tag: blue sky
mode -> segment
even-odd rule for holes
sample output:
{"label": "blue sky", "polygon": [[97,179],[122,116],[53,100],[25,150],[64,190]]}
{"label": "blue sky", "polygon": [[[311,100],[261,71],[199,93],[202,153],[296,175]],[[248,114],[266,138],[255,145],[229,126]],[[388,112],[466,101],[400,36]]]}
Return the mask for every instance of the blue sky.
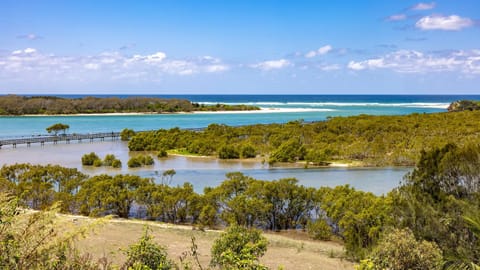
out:
{"label": "blue sky", "polygon": [[480,0],[438,1],[388,1],[384,0],[358,1],[208,1],[87,1],[2,0],[0,4],[0,94],[15,93],[72,93],[215,94],[480,94]]}

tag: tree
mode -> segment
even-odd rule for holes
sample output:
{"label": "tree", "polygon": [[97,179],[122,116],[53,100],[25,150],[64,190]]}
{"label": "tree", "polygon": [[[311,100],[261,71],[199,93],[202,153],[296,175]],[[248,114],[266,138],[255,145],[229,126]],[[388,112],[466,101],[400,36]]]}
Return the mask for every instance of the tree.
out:
{"label": "tree", "polygon": [[128,269],[159,270],[169,270],[174,268],[174,263],[167,257],[167,253],[166,248],[157,244],[153,241],[153,237],[149,233],[149,228],[145,226],[144,232],[138,242],[133,244],[129,246],[125,253],[127,260],[124,265],[124,268]]}
{"label": "tree", "polygon": [[66,124],[60,123],[56,123],[46,128],[46,130],[48,133],[52,133],[53,132],[56,137],[59,131],[63,131],[63,134],[65,134],[66,130],[70,128],[70,126]]}
{"label": "tree", "polygon": [[244,227],[233,225],[228,228],[219,238],[215,240],[211,250],[212,255],[211,264],[213,266],[219,266],[223,269],[268,269],[259,263],[258,259],[266,253],[268,242],[266,238],[262,236],[260,231],[253,229],[248,229]]}

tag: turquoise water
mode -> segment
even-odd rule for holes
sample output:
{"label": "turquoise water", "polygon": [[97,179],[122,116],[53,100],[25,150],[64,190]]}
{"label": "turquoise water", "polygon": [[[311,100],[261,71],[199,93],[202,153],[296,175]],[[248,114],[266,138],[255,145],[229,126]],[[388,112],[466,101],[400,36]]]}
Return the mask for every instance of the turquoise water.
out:
{"label": "turquoise water", "polygon": [[249,104],[261,107],[263,111],[257,112],[225,113],[206,113],[138,115],[66,116],[40,116],[0,117],[0,125],[1,129],[0,138],[26,136],[45,134],[45,128],[55,123],[61,122],[70,125],[69,133],[86,133],[119,131],[125,128],[130,128],[136,130],[148,130],[177,127],[184,128],[200,128],[205,127],[212,123],[226,124],[235,126],[259,123],[279,123],[302,119],[306,121],[321,121],[334,116],[346,116],[363,114],[378,115],[398,115],[416,113],[432,113],[445,111],[451,102],[461,99],[480,99],[480,96],[381,96],[375,95],[371,96],[313,95],[262,96],[202,95],[195,96],[169,96],[167,97],[185,98],[197,103],[208,104],[224,103],[229,104]]}

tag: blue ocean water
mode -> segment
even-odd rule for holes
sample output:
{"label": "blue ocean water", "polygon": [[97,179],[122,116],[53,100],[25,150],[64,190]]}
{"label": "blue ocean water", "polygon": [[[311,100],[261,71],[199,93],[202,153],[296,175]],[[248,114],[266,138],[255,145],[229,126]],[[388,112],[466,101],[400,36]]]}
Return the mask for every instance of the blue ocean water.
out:
{"label": "blue ocean water", "polygon": [[[213,123],[225,124],[234,126],[261,123],[281,123],[295,120],[314,121],[323,121],[329,117],[365,114],[374,115],[401,115],[415,113],[427,113],[444,112],[451,102],[463,99],[480,99],[480,95],[144,95],[151,97],[181,98],[204,104],[214,104],[218,103],[233,104],[246,104],[261,107],[262,111],[248,112],[202,113],[141,115],[113,115],[51,116],[0,117],[0,125],[1,129],[0,138],[26,136],[45,134],[45,128],[55,123],[61,122],[70,125],[70,133],[86,133],[119,131],[125,128],[130,128],[136,130],[148,130],[177,127],[184,128],[201,128]],[[85,95],[56,95],[61,97],[78,98]],[[98,97],[116,96],[125,97],[130,95],[98,95]]]}

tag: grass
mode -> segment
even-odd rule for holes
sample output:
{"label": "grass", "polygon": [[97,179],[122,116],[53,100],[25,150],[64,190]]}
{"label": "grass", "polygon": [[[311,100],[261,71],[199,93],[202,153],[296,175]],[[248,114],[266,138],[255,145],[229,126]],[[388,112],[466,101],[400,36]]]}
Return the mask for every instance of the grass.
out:
{"label": "grass", "polygon": [[[89,235],[75,244],[82,251],[88,252],[97,258],[106,257],[115,264],[120,264],[126,259],[122,251],[137,240],[142,234],[145,224],[152,229],[152,235],[157,243],[166,247],[170,257],[178,262],[183,252],[190,250],[192,236],[194,236],[198,245],[199,259],[202,265],[208,266],[210,259],[210,251],[213,241],[220,235],[221,231],[211,230],[202,231],[194,230],[191,226],[175,225],[149,221],[137,220],[111,219],[104,225],[96,230],[95,234]],[[342,259],[344,254],[343,246],[337,242],[314,241],[307,239],[300,233],[289,232],[285,233],[264,233],[269,242],[267,253],[260,261],[271,269],[324,269],[328,270],[339,269],[353,269],[352,263]],[[78,217],[75,222],[88,222],[88,218]]]}

